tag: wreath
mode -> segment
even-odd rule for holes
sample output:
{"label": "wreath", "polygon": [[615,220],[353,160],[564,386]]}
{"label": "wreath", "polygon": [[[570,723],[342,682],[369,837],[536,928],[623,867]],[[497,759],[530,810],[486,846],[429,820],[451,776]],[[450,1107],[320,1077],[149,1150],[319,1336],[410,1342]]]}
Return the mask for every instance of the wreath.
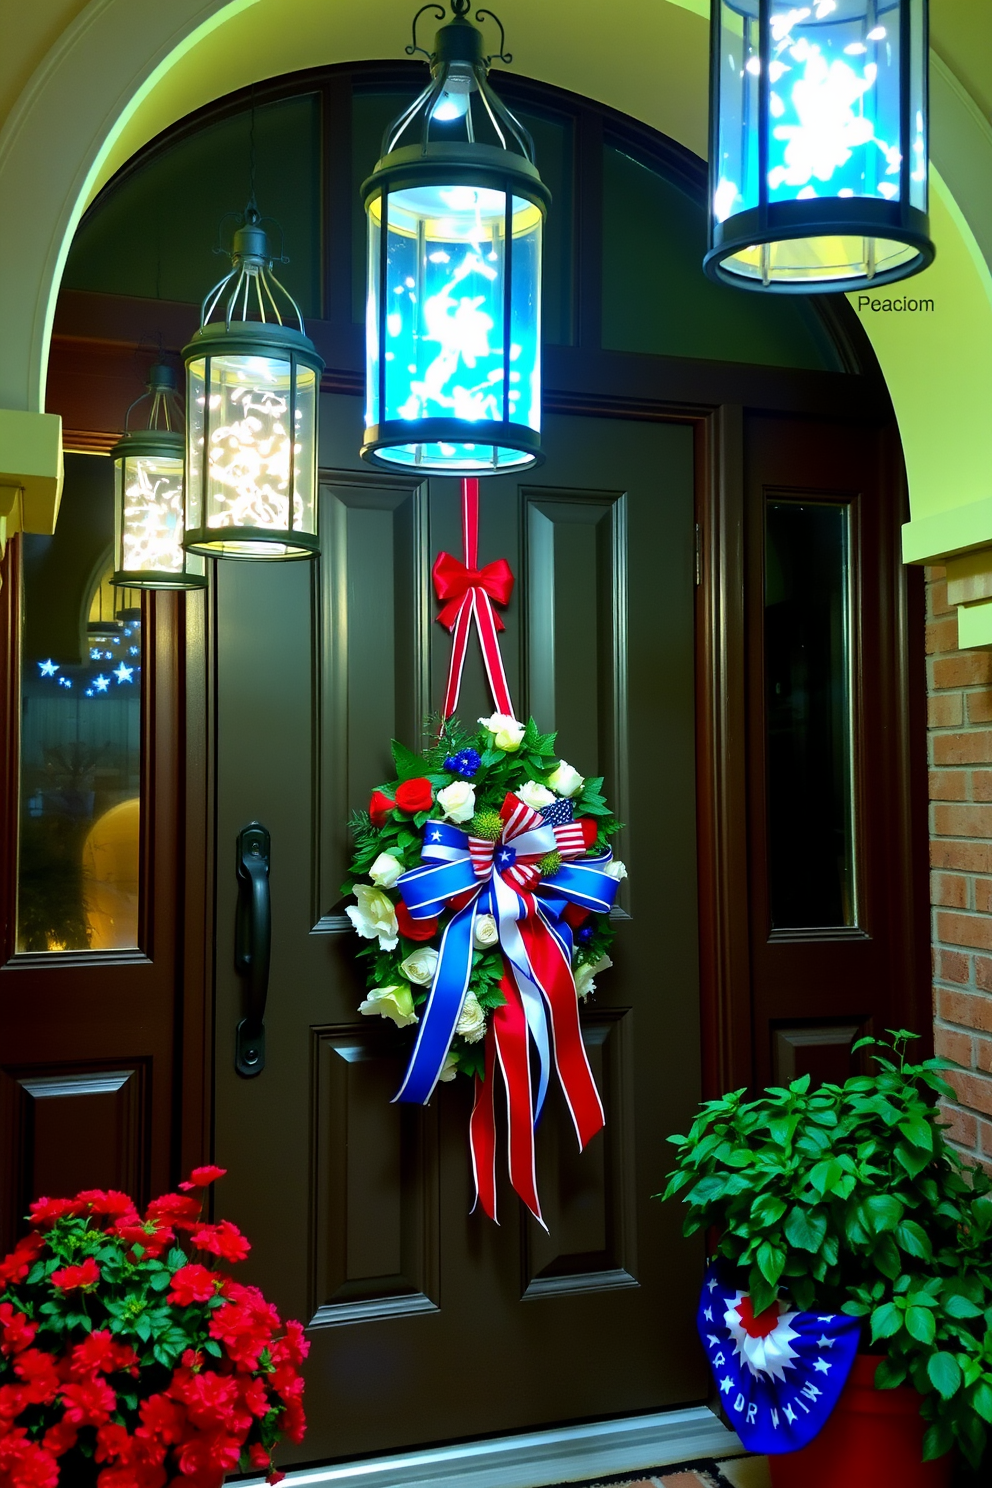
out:
{"label": "wreath", "polygon": [[[358,935],[371,943],[357,953],[367,961],[367,993],[358,1010],[410,1028],[415,1043],[399,1098],[426,1104],[438,1082],[468,1074],[477,1085],[470,1135],[479,1201],[495,1219],[493,1089],[496,1064],[501,1068],[508,1095],[511,1181],[539,1220],[540,1212],[533,1175],[533,1132],[555,1064],[582,1146],[603,1123],[602,1109],[581,1041],[577,1005],[595,990],[595,977],[609,967],[614,930],[608,916],[626,868],[612,856],[610,840],[620,827],[602,795],[602,777],[586,778],[555,752],[556,735],[496,712],[471,735],[453,717],[438,721],[427,749],[419,755],[395,740],[391,748],[397,777],[374,790],[368,807],[351,818],[355,852],[343,891],[356,897],[346,911]],[[530,1045],[536,1049],[537,1089],[531,1088]]]}

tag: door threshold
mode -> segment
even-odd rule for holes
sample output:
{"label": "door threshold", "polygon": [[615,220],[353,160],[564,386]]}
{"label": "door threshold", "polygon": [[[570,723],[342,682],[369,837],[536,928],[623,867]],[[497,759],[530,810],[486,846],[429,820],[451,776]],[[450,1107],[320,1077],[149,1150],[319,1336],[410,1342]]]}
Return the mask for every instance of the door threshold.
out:
{"label": "door threshold", "polygon": [[745,1451],[736,1435],[727,1429],[709,1407],[701,1406],[576,1426],[571,1426],[314,1468],[287,1471],[286,1488],[307,1488],[311,1485],[341,1485],[345,1488],[426,1488],[442,1482],[446,1488],[539,1488],[551,1484],[588,1482],[680,1462],[741,1454]]}

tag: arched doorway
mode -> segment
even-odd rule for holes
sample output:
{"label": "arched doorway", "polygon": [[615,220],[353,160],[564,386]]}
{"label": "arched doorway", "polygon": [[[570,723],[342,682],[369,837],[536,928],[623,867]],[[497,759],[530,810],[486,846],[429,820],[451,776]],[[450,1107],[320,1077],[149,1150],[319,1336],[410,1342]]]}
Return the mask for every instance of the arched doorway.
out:
{"label": "arched doorway", "polygon": [[[49,399],[72,433],[66,513],[83,511],[125,407],[139,389],[142,342],[177,350],[195,325],[195,298],[217,275],[210,251],[218,218],[245,198],[253,111],[258,194],[286,229],[290,277],[329,369],[322,391],[323,556],[317,568],[219,564],[209,597],[146,604],[142,912],[131,949],[18,950],[2,973],[22,987],[7,1078],[15,1113],[9,1157],[14,1203],[49,1176],[68,1123],[92,1119],[90,1150],[123,1183],[157,1186],[206,1147],[232,1170],[218,1203],[256,1238],[255,1274],[286,1310],[312,1324],[311,1429],[301,1460],[322,1460],[559,1423],[694,1406],[708,1388],[690,1326],[699,1259],[649,1195],[663,1184],[666,1132],[681,1127],[704,1088],[847,1071],[852,1041],[870,1022],[924,1023],[926,1003],[915,921],[919,876],[909,724],[919,688],[907,671],[908,635],[919,618],[896,552],[902,498],[897,446],[882,379],[852,315],[794,302],[769,304],[710,285],[698,271],[703,231],[702,164],[681,147],[613,111],[538,84],[506,80],[504,95],[528,118],[556,203],[546,276],[548,465],[526,481],[488,481],[483,519],[491,556],[507,556],[520,580],[505,643],[514,693],[608,782],[625,820],[632,875],[613,986],[604,985],[586,1025],[610,1105],[608,1135],[578,1164],[552,1114],[542,1132],[542,1176],[553,1228],[549,1241],[506,1198],[499,1232],[468,1216],[464,1092],[446,1090],[422,1119],[388,1106],[398,1056],[388,1033],[357,1016],[358,985],[340,903],[345,817],[382,775],[388,736],[413,739],[436,697],[445,643],[422,602],[432,552],[457,545],[453,489],[375,475],[358,464],[363,258],[355,189],[374,159],[379,133],[414,85],[411,69],[368,64],[277,79],[184,121],[127,166],[94,205],[70,253],[56,324]],[[232,968],[234,834],[253,816],[271,829],[276,918],[269,1065],[259,1081],[240,1082],[231,1065],[241,987]],[[464,1362],[482,1336],[494,1361],[484,1388],[466,1388]],[[488,710],[480,674],[468,678],[466,716]],[[45,660],[72,663],[23,651],[22,680]],[[27,621],[47,596],[25,583]]]}

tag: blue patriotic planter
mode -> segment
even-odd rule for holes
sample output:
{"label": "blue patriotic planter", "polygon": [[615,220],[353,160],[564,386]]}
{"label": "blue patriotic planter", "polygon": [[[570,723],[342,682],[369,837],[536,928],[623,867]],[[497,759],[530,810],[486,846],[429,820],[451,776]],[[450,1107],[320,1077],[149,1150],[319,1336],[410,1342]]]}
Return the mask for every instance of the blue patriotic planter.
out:
{"label": "blue patriotic planter", "polygon": [[755,1317],[748,1295],[721,1279],[719,1268],[711,1267],[704,1282],[696,1323],[726,1413],[744,1445],[750,1452],[773,1455],[798,1451],[814,1439],[826,1423],[849,1376],[858,1349],[861,1329],[859,1320],[844,1315],[791,1311],[783,1300]]}

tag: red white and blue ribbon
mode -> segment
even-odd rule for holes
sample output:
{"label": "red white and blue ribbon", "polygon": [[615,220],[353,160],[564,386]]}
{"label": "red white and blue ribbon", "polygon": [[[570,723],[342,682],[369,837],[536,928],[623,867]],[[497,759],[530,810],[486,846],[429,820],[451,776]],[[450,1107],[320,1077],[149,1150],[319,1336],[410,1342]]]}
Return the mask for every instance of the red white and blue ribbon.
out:
{"label": "red white and blue ribbon", "polygon": [[[500,1064],[507,1095],[511,1184],[542,1224],[534,1167],[534,1126],[543,1106],[554,1061],[581,1149],[604,1124],[603,1110],[582,1041],[572,964],[572,935],[561,914],[569,902],[598,913],[610,912],[619,884],[606,870],[612,856],[610,850],[575,862],[586,846],[569,822],[553,825],[510,793],[501,808],[502,831],[498,842],[477,838],[449,822],[427,821],[419,866],[402,875],[396,885],[413,919],[431,919],[450,906],[454,911],[444,930],[429,995],[421,1017],[414,1051],[396,1100],[427,1103],[438,1081],[461,1014],[471,975],[475,924],[481,913],[495,917],[504,966],[501,988],[506,1002],[493,1013],[487,1038],[485,1079],[477,1082],[470,1134],[478,1203],[491,1218],[496,1218],[494,1080],[496,1062]],[[552,851],[567,859],[553,875],[541,878],[540,863]],[[530,1048],[537,1054],[537,1091],[531,1089]]]}
{"label": "red white and blue ribbon", "polygon": [[777,1301],[763,1313],[754,1315],[750,1297],[732,1284],[723,1284],[718,1267],[711,1267],[705,1279],[697,1317],[697,1328],[712,1369],[723,1408],[747,1450],[760,1455],[793,1452],[807,1445],[825,1425],[848,1378],[860,1341],[860,1320],[840,1314],[820,1314],[789,1310],[785,1303]]}
{"label": "red white and blue ribbon", "polygon": [[496,633],[505,627],[493,608],[493,601],[506,606],[512,594],[514,575],[505,559],[499,559],[478,570],[479,483],[477,477],[462,480],[462,517],[464,563],[445,552],[439,553],[432,570],[434,588],[443,605],[436,618],[452,633],[452,651],[443,707],[443,717],[450,718],[456,710],[469,637],[474,617],[478,631],[486,670],[497,711],[511,717],[515,716]]}

